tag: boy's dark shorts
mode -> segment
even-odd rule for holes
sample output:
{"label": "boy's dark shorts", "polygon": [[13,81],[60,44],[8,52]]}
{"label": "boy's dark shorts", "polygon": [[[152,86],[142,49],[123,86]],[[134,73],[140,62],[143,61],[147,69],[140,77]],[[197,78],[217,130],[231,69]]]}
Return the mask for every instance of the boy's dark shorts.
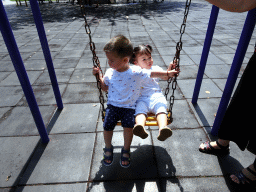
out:
{"label": "boy's dark shorts", "polygon": [[135,124],[135,119],[134,115],[135,113],[135,109],[124,108],[116,107],[112,105],[109,104],[107,107],[105,117],[103,126],[106,131],[113,131],[118,121],[121,120],[121,123],[122,127],[127,128],[133,128]]}

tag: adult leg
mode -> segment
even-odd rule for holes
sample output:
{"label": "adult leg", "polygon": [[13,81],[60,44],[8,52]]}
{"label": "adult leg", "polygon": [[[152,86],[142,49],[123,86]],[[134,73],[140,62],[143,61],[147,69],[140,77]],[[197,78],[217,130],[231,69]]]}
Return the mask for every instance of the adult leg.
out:
{"label": "adult leg", "polygon": [[[243,183],[241,184],[249,183],[251,181],[256,181],[256,169],[255,171],[256,165],[256,158],[254,162],[254,163],[249,166],[249,167],[244,169],[240,172],[236,174],[230,176],[233,181],[238,184]],[[241,179],[242,176],[243,179]],[[240,180],[239,178],[240,177]]]}

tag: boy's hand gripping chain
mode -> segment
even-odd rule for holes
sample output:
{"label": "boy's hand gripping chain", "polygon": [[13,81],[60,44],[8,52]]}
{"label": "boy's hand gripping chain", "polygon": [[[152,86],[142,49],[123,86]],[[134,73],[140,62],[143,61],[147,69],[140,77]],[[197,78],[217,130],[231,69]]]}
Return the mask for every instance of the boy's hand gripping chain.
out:
{"label": "boy's hand gripping chain", "polygon": [[[182,49],[182,36],[185,32],[187,17],[188,15],[191,2],[191,0],[186,0],[186,4],[184,13],[184,17],[183,22],[180,29],[180,37],[179,41],[176,46],[176,52],[175,56],[173,60],[173,63],[176,63],[176,65],[175,69],[178,70],[180,69],[179,63],[180,61],[180,52]],[[170,90],[169,87],[172,81],[172,95],[170,96],[170,100],[169,111],[171,114],[171,120],[169,121],[172,121],[172,110],[175,99],[174,93],[176,89],[177,85],[177,76],[175,76],[175,77],[168,80],[168,84],[167,87],[165,91],[165,96],[167,100],[167,96]]]}
{"label": "boy's hand gripping chain", "polygon": [[[90,27],[87,21],[86,16],[85,6],[84,3],[82,5],[82,0],[79,0],[81,11],[83,17],[85,22],[85,27],[86,33],[87,33],[89,37],[89,41],[90,49],[93,55],[93,66],[99,68],[102,75],[103,75],[102,69],[101,68],[100,63],[95,51],[96,49],[95,44],[92,40]],[[104,113],[105,109],[104,104],[104,97],[102,92],[100,80],[99,76],[101,74],[98,74],[97,76],[96,74],[97,86],[97,87],[99,91],[99,98],[102,109],[102,118],[104,119],[105,114]],[[84,0],[83,2],[85,2]]]}

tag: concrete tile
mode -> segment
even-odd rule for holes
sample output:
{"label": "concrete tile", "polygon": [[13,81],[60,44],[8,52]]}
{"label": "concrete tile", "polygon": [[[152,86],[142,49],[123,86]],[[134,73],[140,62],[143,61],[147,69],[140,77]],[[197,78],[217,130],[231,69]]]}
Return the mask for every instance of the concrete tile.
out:
{"label": "concrete tile", "polygon": [[62,59],[58,58],[60,59],[55,59],[53,60],[54,68],[57,69],[61,69],[74,68],[76,67],[79,61],[79,58],[73,57],[75,58],[66,58]]}
{"label": "concrete tile", "polygon": [[[196,63],[187,55],[182,55],[180,58],[180,66],[190,65],[194,65]],[[169,66],[170,62],[172,62],[174,58],[174,54],[173,56],[162,56],[163,59],[166,65]]]}
{"label": "concrete tile", "polygon": [[21,87],[19,86],[13,86],[11,87],[0,87],[0,96],[1,100],[0,101],[0,105],[1,107],[10,106],[15,106],[23,96],[23,92]]}
{"label": "concrete tile", "polygon": [[217,112],[218,108],[221,98],[213,98],[209,99],[198,99],[197,103],[198,104],[194,105],[190,102],[189,105],[190,103],[191,109],[195,112],[193,113],[197,115],[196,116],[201,126],[204,126],[209,127],[213,125],[215,119],[215,115]]}
{"label": "concrete tile", "polygon": [[[203,79],[199,95],[199,98],[205,98],[218,97],[222,97],[222,92],[214,83],[211,79]],[[193,79],[188,79],[190,80],[180,80],[179,79],[178,84],[186,98],[192,98],[194,90],[195,82],[197,80]]]}
{"label": "concrete tile", "polygon": [[[0,167],[1,171],[0,178],[0,186],[3,187],[10,187],[14,185],[17,179],[23,168],[26,164],[38,141],[39,141],[39,137],[37,136],[31,136],[29,137],[0,137],[0,146],[1,144],[0,153]],[[8,175],[9,176],[11,177],[7,180],[6,181]]]}
{"label": "concrete tile", "polygon": [[[74,69],[72,68],[68,69],[56,69],[54,70],[57,78],[57,82],[60,83],[68,83],[68,80],[69,82],[71,76],[73,73]],[[38,85],[51,84],[51,81],[48,70],[45,70],[42,74],[36,81],[34,84],[34,85]]]}
{"label": "concrete tile", "polygon": [[207,192],[213,191],[217,191],[228,192],[230,191],[228,187],[226,185],[225,179],[222,177],[206,177],[202,178],[180,178],[178,182],[174,180],[170,179],[166,180],[164,185],[163,187],[164,191],[169,192],[189,191],[204,192],[209,191]]}
{"label": "concrete tile", "polygon": [[75,84],[68,84],[67,89],[65,93],[62,98],[63,99],[63,103],[98,103],[99,101],[99,99],[98,94],[99,96],[98,90],[96,85],[96,81],[95,83],[91,83]]}
{"label": "concrete tile", "polygon": [[[77,70],[79,68],[87,68],[92,69],[93,65],[92,56],[89,57],[84,59],[80,59],[77,66],[76,65]],[[102,68],[106,68],[104,67],[108,66],[106,57],[102,58],[99,58],[100,63],[101,67]]]}
{"label": "concrete tile", "polygon": [[89,191],[92,192],[99,192],[97,191],[106,192],[110,191],[113,192],[121,192],[119,191],[126,192],[138,192],[142,191],[153,192],[157,192],[161,190],[159,189],[158,188],[157,184],[155,181],[133,180],[123,180],[121,181],[117,181],[99,182],[94,182],[89,184]]}
{"label": "concrete tile", "polygon": [[73,73],[69,82],[72,83],[77,83],[92,82],[96,82],[96,77],[92,74],[92,70],[89,70],[85,68],[81,68],[83,69],[75,69],[74,73]]}
{"label": "concrete tile", "polygon": [[[3,136],[13,136],[24,135],[22,136],[31,135],[37,135],[39,134],[34,120],[30,110],[28,107],[16,107],[7,113],[4,119],[1,119],[0,130],[1,130],[0,135]],[[39,109],[43,119],[46,127],[56,107],[52,106],[41,106]]]}
{"label": "concrete tile", "polygon": [[1,67],[0,70],[2,72],[11,72],[15,70],[12,62],[13,61],[7,60],[2,59],[0,62]]}
{"label": "concrete tile", "polygon": [[[224,64],[224,61],[223,61],[211,53],[209,53],[207,61],[207,65],[212,64]],[[200,55],[196,54],[197,55],[191,55],[190,53],[189,57],[195,62],[195,64],[199,65],[201,60],[201,53]]]}
{"label": "concrete tile", "polygon": [[68,192],[86,191],[87,187],[87,183],[77,183],[75,184],[68,184],[48,185],[44,185],[26,186],[17,188],[17,191],[36,192],[34,191],[41,192],[46,192],[44,191],[51,192],[57,192],[70,191]]}
{"label": "concrete tile", "polygon": [[[52,86],[53,85],[34,85],[32,86],[35,97],[38,105],[55,105],[56,103],[56,101]],[[19,101],[18,105],[24,106],[28,106],[27,101],[24,95],[20,101]],[[67,84],[59,84],[59,86],[60,94],[63,95],[63,93],[66,88]]]}
{"label": "concrete tile", "polygon": [[80,58],[82,56],[83,52],[83,50],[70,50],[68,55],[66,51],[61,51],[57,54],[56,54],[55,58],[67,58],[76,57]]}
{"label": "concrete tile", "polygon": [[[16,72],[12,72],[9,76],[2,81],[0,82],[0,86],[4,86],[17,85],[21,85]],[[42,71],[27,71],[27,74],[31,85],[35,82],[38,77],[44,72]]]}
{"label": "concrete tile", "polygon": [[2,81],[12,73],[10,72],[0,72],[0,84],[1,82]]}
{"label": "concrete tile", "polygon": [[201,153],[197,150],[201,142],[207,140],[206,135],[202,129],[197,129],[187,130],[189,129],[184,130],[180,129],[181,130],[173,130],[173,134],[170,138],[163,142],[157,140],[158,131],[152,131],[153,141],[155,145],[154,148],[156,154],[157,164],[158,169],[160,177],[187,176],[213,176],[222,175],[218,162],[217,157]]}
{"label": "concrete tile", "polygon": [[129,168],[122,168],[120,165],[121,148],[122,148],[124,144],[123,137],[123,132],[114,132],[112,142],[113,147],[114,145],[114,158],[112,166],[107,167],[103,164],[102,160],[103,156],[103,152],[102,150],[105,146],[103,138],[103,132],[97,133],[97,139],[94,156],[93,158],[93,162],[90,180],[99,181],[105,181],[114,180],[120,181],[118,180],[148,179],[157,178],[157,170],[156,163],[154,157],[150,135],[147,139],[143,140],[138,137],[134,137],[131,146],[131,164]]}
{"label": "concrete tile", "polygon": [[95,132],[98,119],[99,110],[100,108],[100,104],[91,104],[87,103],[89,104],[66,104],[63,109],[51,132],[51,134],[58,133],[68,133],[87,132]]}
{"label": "concrete tile", "polygon": [[[25,172],[23,177],[21,179],[20,184],[31,184],[50,183],[71,182],[88,181],[88,179],[93,150],[95,139],[95,133],[88,133],[84,134],[74,134],[54,135],[50,135],[50,141],[44,151],[41,157],[35,166],[33,163],[29,164]],[[36,159],[32,158],[32,162],[36,162]],[[31,173],[31,169],[34,171]],[[34,167],[34,169],[31,168]]]}
{"label": "concrete tile", "polygon": [[205,74],[210,78],[227,78],[229,74],[230,70],[230,66],[228,65],[207,65],[205,69]]}
{"label": "concrete tile", "polygon": [[44,59],[39,60],[35,59],[31,59],[29,58],[28,60],[24,61],[24,65],[27,71],[30,70],[35,70],[33,71],[39,70],[43,70],[47,68],[46,63]]}

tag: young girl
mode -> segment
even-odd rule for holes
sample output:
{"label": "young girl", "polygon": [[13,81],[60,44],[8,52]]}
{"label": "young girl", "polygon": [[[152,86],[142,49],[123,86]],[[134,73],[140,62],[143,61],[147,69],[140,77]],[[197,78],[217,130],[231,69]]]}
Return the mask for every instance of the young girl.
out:
{"label": "young girl", "polygon": [[104,128],[104,139],[105,143],[103,163],[107,166],[111,165],[113,161],[113,147],[111,143],[114,129],[118,121],[120,120],[124,129],[124,146],[121,152],[120,165],[126,168],[130,166],[130,147],[133,136],[133,128],[135,123],[134,116],[136,102],[140,95],[141,83],[145,80],[156,77],[167,78],[173,77],[177,73],[175,70],[169,71],[155,71],[143,70],[137,66],[130,66],[129,61],[133,53],[133,47],[129,39],[128,39],[122,35],[120,35],[113,38],[105,45],[104,50],[108,59],[108,63],[111,68],[106,71],[104,78],[100,72],[99,68],[93,68],[93,75],[99,74],[102,91],[108,91],[108,99],[106,113],[103,126]]}
{"label": "young girl", "polygon": [[[167,127],[167,102],[163,94],[159,85],[159,78],[153,78],[151,79],[147,79],[147,81],[143,83],[142,88],[141,95],[137,101],[136,106],[135,118],[136,124],[133,130],[134,135],[138,136],[144,139],[148,137],[148,133],[146,132],[144,127],[146,120],[147,113],[151,112],[155,114],[157,118],[157,120],[159,127],[159,134],[157,138],[161,141],[165,141],[169,137],[172,135],[172,130]],[[143,69],[148,69],[151,71],[163,71],[162,67],[157,66],[153,66],[153,59],[151,55],[152,51],[152,47],[149,45],[140,45],[134,48],[133,56],[130,62],[136,65],[141,67]],[[174,68],[175,65],[171,63],[168,70]],[[167,78],[161,78],[165,80]]]}

